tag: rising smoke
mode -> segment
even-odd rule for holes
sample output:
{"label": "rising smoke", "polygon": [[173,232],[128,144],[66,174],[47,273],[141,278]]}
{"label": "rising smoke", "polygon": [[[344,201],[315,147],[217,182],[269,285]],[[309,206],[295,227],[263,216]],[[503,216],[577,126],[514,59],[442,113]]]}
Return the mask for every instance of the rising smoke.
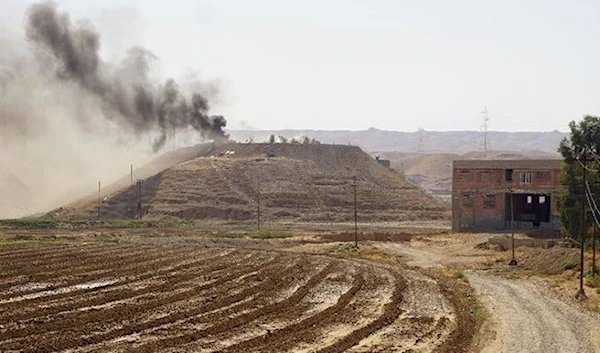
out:
{"label": "rising smoke", "polygon": [[55,75],[62,80],[75,82],[88,92],[100,98],[105,117],[138,134],[154,131],[160,132],[153,144],[155,152],[164,146],[168,132],[178,128],[192,128],[205,138],[221,140],[227,138],[223,130],[227,121],[221,116],[210,116],[208,100],[199,93],[193,93],[189,99],[183,95],[174,79],[169,79],[162,85],[154,85],[148,77],[151,61],[157,58],[149,51],[140,47],[135,47],[129,50],[126,58],[117,70],[111,71],[102,61],[99,56],[100,36],[90,24],[82,23],[75,26],[71,24],[68,14],[58,12],[56,3],[50,2],[42,2],[31,6],[28,12],[26,32],[27,38],[41,49],[46,50],[59,64]]}
{"label": "rising smoke", "polygon": [[18,216],[55,207],[93,190],[99,179],[106,183],[128,173],[130,163],[141,163],[165,146],[171,131],[192,131],[195,135],[194,141],[228,139],[223,129],[227,123],[222,116],[211,116],[207,92],[215,90],[194,80],[194,92],[190,92],[188,81],[181,85],[171,78],[159,84],[152,80],[151,69],[158,57],[143,47],[131,47],[125,54],[124,59],[116,63],[104,61],[100,54],[101,36],[89,22],[73,21],[52,2],[42,2],[30,6],[26,12],[23,31],[7,26],[3,17],[9,16],[0,9],[0,85],[0,218]]}

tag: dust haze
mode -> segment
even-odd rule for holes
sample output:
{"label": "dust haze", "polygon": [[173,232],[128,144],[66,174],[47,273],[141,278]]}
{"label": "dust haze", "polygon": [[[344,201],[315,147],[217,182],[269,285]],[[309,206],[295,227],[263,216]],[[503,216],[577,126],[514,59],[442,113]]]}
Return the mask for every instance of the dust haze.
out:
{"label": "dust haze", "polygon": [[138,46],[128,48],[119,61],[107,62],[100,56],[101,36],[89,20],[72,18],[54,2],[39,2],[30,6],[24,14],[19,28],[1,28],[0,43],[4,49],[0,54],[0,190],[0,218],[15,217],[42,211],[61,205],[75,197],[95,191],[98,179],[107,183],[128,173],[130,163],[139,164],[163,150],[175,131],[186,137],[187,143],[197,143],[203,140],[226,140],[227,136],[223,130],[227,121],[221,116],[210,115],[210,99],[215,93],[215,87],[196,80],[180,84],[171,77],[156,83],[150,76],[151,67],[160,59],[149,49]]}

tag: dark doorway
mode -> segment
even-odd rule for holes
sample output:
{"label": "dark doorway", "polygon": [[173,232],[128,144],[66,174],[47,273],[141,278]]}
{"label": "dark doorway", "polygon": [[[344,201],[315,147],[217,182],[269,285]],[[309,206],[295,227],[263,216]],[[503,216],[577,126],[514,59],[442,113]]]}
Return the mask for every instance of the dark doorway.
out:
{"label": "dark doorway", "polygon": [[[536,227],[540,225],[541,222],[550,222],[550,214],[551,196],[546,194],[520,194],[512,194],[514,205],[514,221],[519,222],[532,222],[532,225]],[[511,210],[510,193],[506,193],[505,196],[506,200],[505,205],[505,219],[507,220],[507,224],[510,224],[511,216]]]}

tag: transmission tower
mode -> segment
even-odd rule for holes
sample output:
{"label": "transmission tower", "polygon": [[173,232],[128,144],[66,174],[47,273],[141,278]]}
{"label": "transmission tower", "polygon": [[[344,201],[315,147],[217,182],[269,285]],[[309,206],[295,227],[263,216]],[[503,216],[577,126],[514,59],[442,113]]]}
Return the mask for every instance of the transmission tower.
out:
{"label": "transmission tower", "polygon": [[422,152],[423,154],[424,140],[424,135],[425,131],[423,128],[419,127],[418,130],[418,142],[417,153],[421,154]]}
{"label": "transmission tower", "polygon": [[488,144],[489,144],[488,140],[489,124],[490,119],[489,118],[487,107],[485,107],[481,114],[482,114],[482,121],[483,119],[482,125],[483,139],[483,143],[484,159],[487,159]]}

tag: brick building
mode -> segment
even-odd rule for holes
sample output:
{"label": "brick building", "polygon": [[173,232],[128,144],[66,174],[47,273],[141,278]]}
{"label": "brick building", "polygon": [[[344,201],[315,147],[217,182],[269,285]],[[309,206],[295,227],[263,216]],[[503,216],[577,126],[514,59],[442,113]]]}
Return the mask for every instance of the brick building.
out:
{"label": "brick building", "polygon": [[458,160],[453,162],[452,201],[452,231],[498,231],[511,229],[511,194],[513,202],[513,226],[518,229],[529,228],[546,229],[557,232],[560,228],[559,218],[556,208],[556,202],[555,193],[560,186],[561,160]]}

